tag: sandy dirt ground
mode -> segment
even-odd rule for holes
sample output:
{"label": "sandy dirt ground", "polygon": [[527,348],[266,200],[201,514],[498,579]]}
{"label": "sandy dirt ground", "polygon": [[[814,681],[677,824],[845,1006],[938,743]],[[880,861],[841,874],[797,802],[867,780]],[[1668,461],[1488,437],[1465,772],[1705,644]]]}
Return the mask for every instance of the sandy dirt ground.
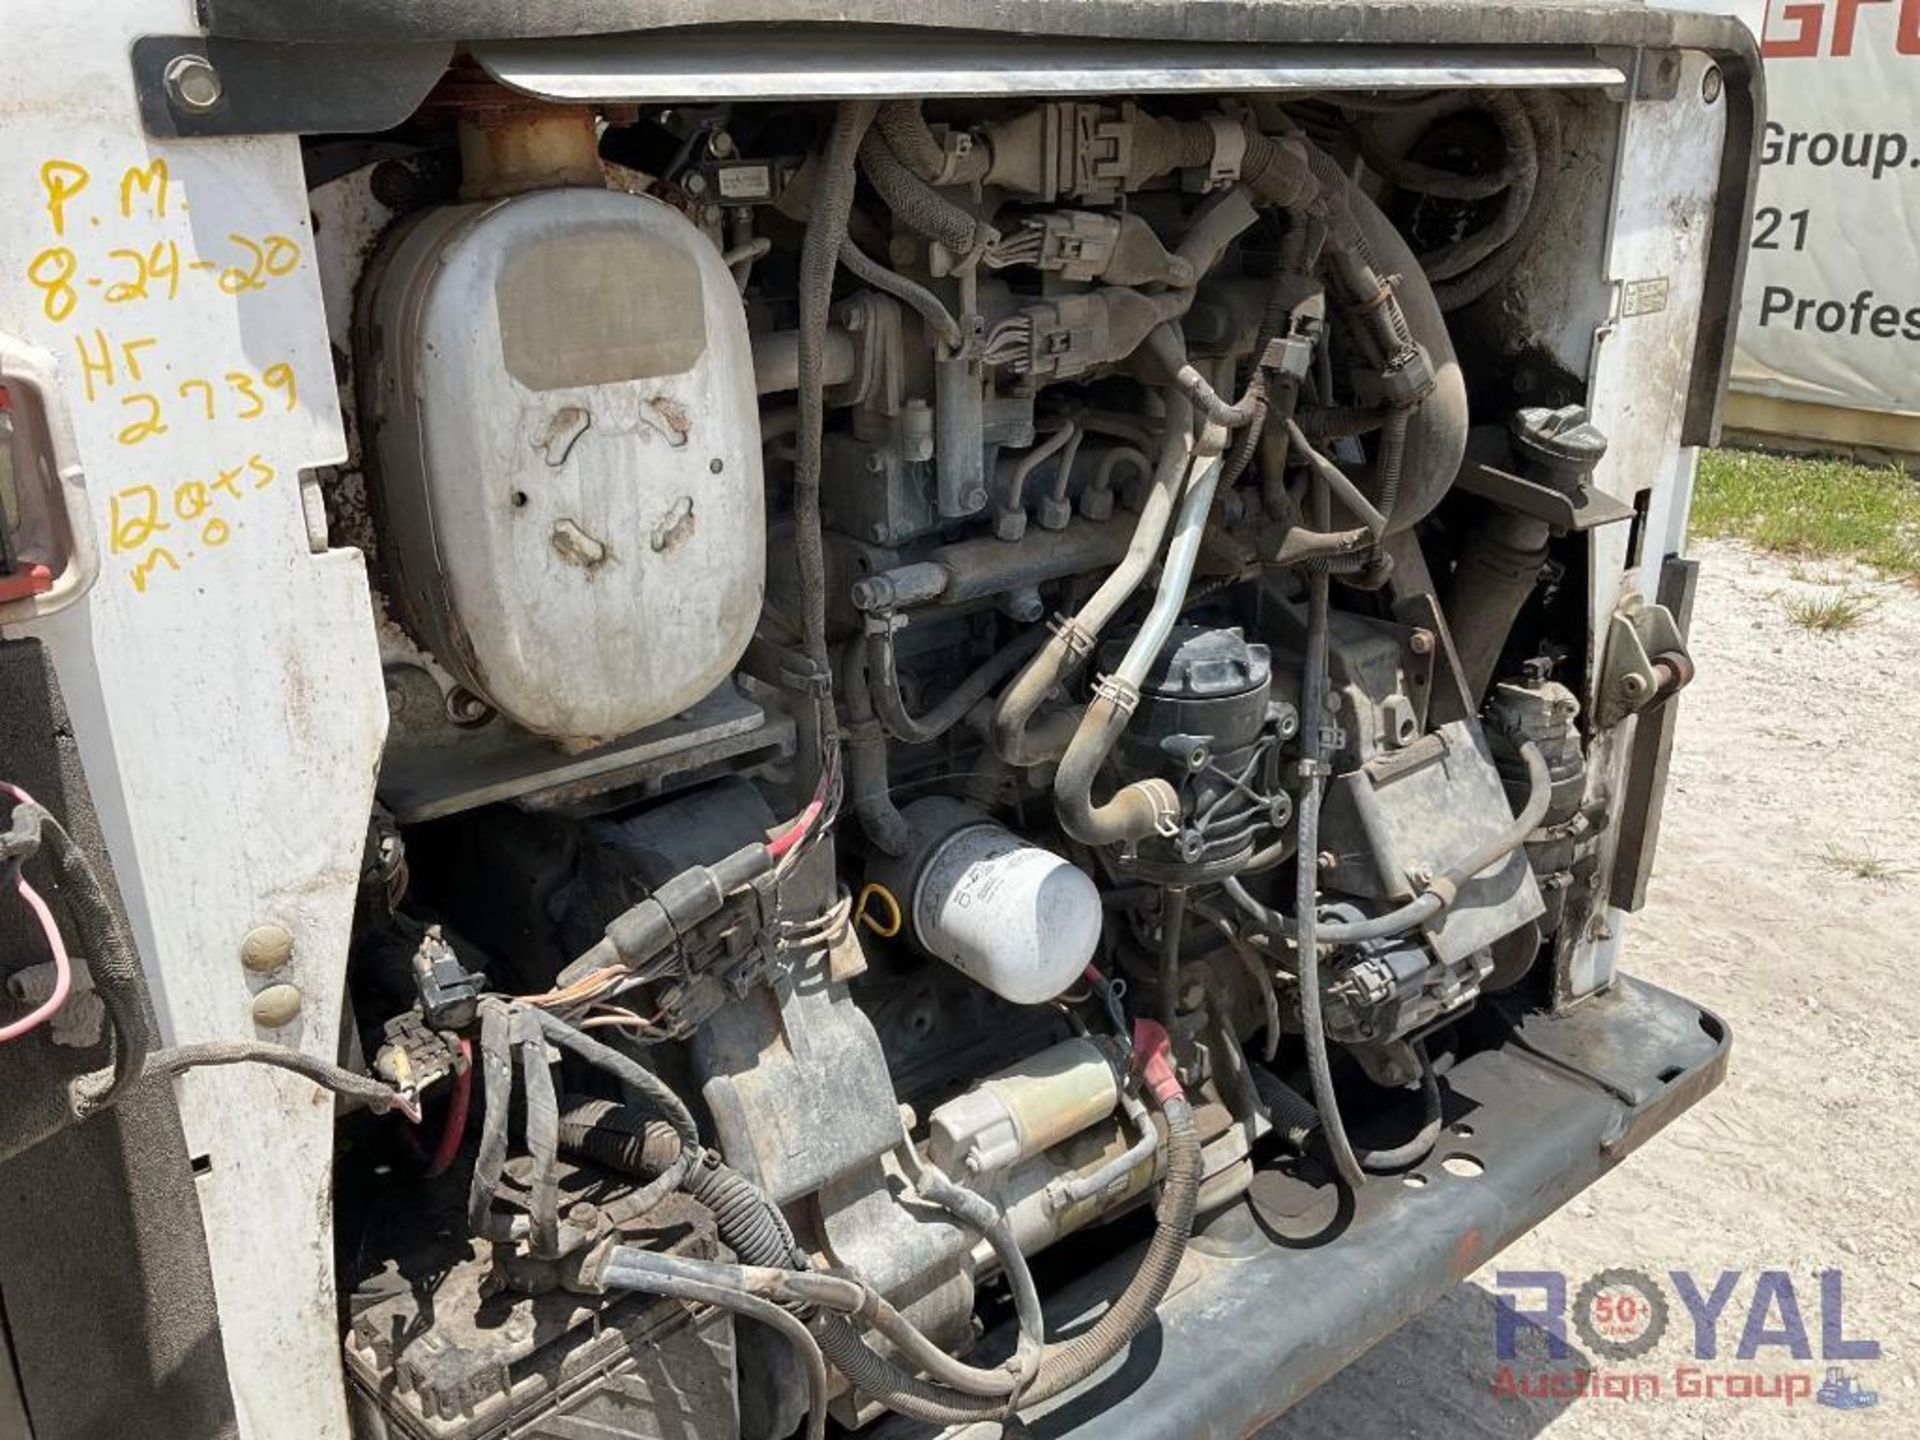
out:
{"label": "sandy dirt ground", "polygon": [[[1652,899],[1629,933],[1627,969],[1712,1007],[1732,1022],[1734,1043],[1729,1081],[1599,1184],[1265,1432],[1264,1440],[1522,1437],[1770,1440],[1791,1435],[1920,1437],[1920,972],[1920,593],[1829,562],[1791,563],[1719,542],[1698,547],[1704,570],[1691,639],[1699,674],[1683,705]],[[1723,1271],[1741,1271],[1720,1324],[1720,1356],[1702,1369],[1824,1374],[1818,1271],[1841,1270],[1846,1336],[1878,1339],[1882,1356],[1845,1365],[1879,1404],[1850,1411],[1748,1398],[1678,1398],[1674,1369],[1695,1364],[1693,1327],[1677,1300],[1664,1339],[1646,1358],[1615,1367],[1581,1347],[1558,1367],[1655,1371],[1669,1382],[1658,1400],[1513,1398],[1496,1395],[1495,1306],[1498,1270],[1558,1269],[1578,1283],[1612,1266],[1637,1267],[1667,1284],[1670,1270],[1690,1270],[1707,1294]],[[1777,1345],[1743,1363],[1734,1354],[1764,1270],[1788,1273],[1813,1355],[1801,1362]],[[1868,598],[1873,608],[1853,630],[1815,634],[1787,618],[1792,599],[1845,593]],[[1543,1341],[1521,1347],[1519,1371],[1547,1370]],[[1853,860],[1877,861],[1899,873],[1864,876]]]}

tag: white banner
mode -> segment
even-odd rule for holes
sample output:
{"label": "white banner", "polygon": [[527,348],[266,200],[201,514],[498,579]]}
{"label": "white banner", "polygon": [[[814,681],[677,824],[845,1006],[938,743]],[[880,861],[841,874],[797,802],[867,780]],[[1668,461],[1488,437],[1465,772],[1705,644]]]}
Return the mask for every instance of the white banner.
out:
{"label": "white banner", "polygon": [[1736,390],[1819,405],[1897,413],[1920,413],[1920,0],[1749,0],[1712,7],[1737,13],[1761,36],[1767,76],[1768,110],[1733,385]]}

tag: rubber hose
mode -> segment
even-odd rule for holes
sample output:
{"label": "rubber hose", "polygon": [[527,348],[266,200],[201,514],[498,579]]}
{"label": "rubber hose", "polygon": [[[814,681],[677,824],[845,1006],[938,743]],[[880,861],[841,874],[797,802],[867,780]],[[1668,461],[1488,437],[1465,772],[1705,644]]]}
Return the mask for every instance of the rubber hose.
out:
{"label": "rubber hose", "polygon": [[1385,1173],[1405,1169],[1425,1159],[1436,1145],[1443,1121],[1442,1102],[1434,1069],[1424,1041],[1414,1042],[1413,1049],[1419,1065],[1423,1113],[1422,1124],[1414,1136],[1400,1146],[1360,1151],[1358,1158],[1362,1167],[1370,1173]]}
{"label": "rubber hose", "polygon": [[[701,1153],[689,1165],[681,1189],[713,1213],[721,1237],[742,1263],[784,1269],[808,1270],[810,1263],[780,1211],[753,1182],[714,1157]],[[636,1108],[616,1101],[571,1098],[560,1120],[559,1141],[566,1150],[635,1179],[653,1180],[673,1167],[687,1151],[671,1124],[643,1117]]]}
{"label": "rubber hose", "polygon": [[[1298,997],[1310,1080],[1336,1170],[1351,1188],[1358,1189],[1366,1182],[1342,1123],[1333,1083],[1321,1003],[1317,926],[1318,896],[1318,823],[1321,798],[1322,742],[1327,674],[1330,580],[1325,572],[1310,573],[1306,658],[1301,690],[1300,760],[1301,790],[1297,804],[1296,887]],[[1315,485],[1317,519],[1323,519],[1329,507],[1324,485]]]}
{"label": "rubber hose", "polygon": [[1489,94],[1485,96],[1485,109],[1499,128],[1507,156],[1505,167],[1513,173],[1498,215],[1491,224],[1418,257],[1424,272],[1434,284],[1463,276],[1517,236],[1535,199],[1540,168],[1537,138],[1526,110],[1511,95]]}
{"label": "rubber hose", "polygon": [[919,101],[894,101],[881,105],[876,120],[876,127],[898,158],[920,178],[930,183],[971,184],[983,179],[991,166],[991,151],[979,143],[952,159],[949,173],[949,155],[932,133],[922,115]]}
{"label": "rubber hose", "polygon": [[[972,256],[994,236],[991,228],[943,196],[906,166],[877,132],[869,132],[859,146],[859,167],[896,219],[918,233],[936,241],[961,258]],[[862,104],[872,113],[870,102],[845,102],[849,105]]]}
{"label": "rubber hose", "polygon": [[[1527,767],[1530,785],[1528,802],[1510,824],[1431,882],[1423,894],[1391,911],[1353,922],[1317,922],[1320,943],[1332,946],[1357,944],[1396,937],[1434,919],[1453,902],[1459,890],[1484,870],[1517,851],[1540,824],[1553,798],[1551,773],[1539,749],[1530,741],[1521,743],[1518,751]],[[1234,876],[1222,881],[1222,890],[1250,919],[1266,931],[1297,941],[1297,922],[1260,904]]]}
{"label": "rubber hose", "polygon": [[885,854],[897,856],[907,853],[911,829],[892,799],[887,738],[874,713],[866,669],[866,645],[858,638],[849,645],[843,689],[847,718],[844,734],[848,779],[848,802],[867,839]]}
{"label": "rubber hose", "polygon": [[1093,803],[1092,787],[1138,702],[1138,687],[1171,634],[1192,576],[1222,465],[1219,454],[1204,447],[1196,452],[1191,466],[1199,472],[1189,480],[1167,551],[1155,600],[1116,670],[1099,685],[1056,770],[1054,789],[1056,813],[1069,836],[1095,846],[1140,839],[1178,823],[1179,797],[1168,782],[1158,777],[1132,780],[1102,804]]}
{"label": "rubber hose", "polygon": [[1426,351],[1434,386],[1409,419],[1400,490],[1387,534],[1402,533],[1428,515],[1453,486],[1465,455],[1468,427],[1466,385],[1438,302],[1404,239],[1372,201],[1356,191],[1352,213],[1362,240],[1380,270],[1400,276],[1394,304],[1413,341]]}
{"label": "rubber hose", "polygon": [[643,1258],[648,1253],[621,1246],[614,1249],[600,1275],[604,1285],[712,1305],[763,1323],[788,1338],[799,1356],[808,1378],[809,1402],[808,1440],[824,1440],[827,1414],[827,1373],[819,1345],[801,1321],[772,1302],[745,1292],[648,1269]]}
{"label": "rubber hose", "polygon": [[[793,495],[797,568],[804,599],[803,628],[806,654],[820,673],[831,674],[826,635],[827,578],[820,505],[824,419],[825,352],[834,275],[849,219],[856,183],[854,160],[877,106],[871,101],[846,101],[839,106],[824,155],[802,249],[799,283],[798,403],[801,420],[796,444]],[[831,723],[830,700],[822,720]]]}
{"label": "rubber hose", "polygon": [[1265,1067],[1250,1067],[1255,1088],[1276,1132],[1287,1145],[1296,1151],[1304,1151],[1311,1138],[1321,1127],[1320,1115],[1310,1101]]}
{"label": "rubber hose", "polygon": [[1502,247],[1468,273],[1434,287],[1436,302],[1443,311],[1452,311],[1480,298],[1509,275],[1528,252],[1548,216],[1553,213],[1561,177],[1560,162],[1562,127],[1558,104],[1550,97],[1534,92],[1524,92],[1520,98],[1534,128],[1537,149],[1541,157],[1533,200],[1520,226]]}
{"label": "rubber hose", "polygon": [[867,636],[867,682],[873,705],[886,732],[902,744],[927,744],[953,728],[977,704],[1039,649],[1048,632],[1036,626],[1001,648],[967,676],[925,716],[916,717],[908,712],[900,690],[891,630],[878,629]]}
{"label": "rubber hose", "polygon": [[1187,463],[1191,444],[1192,406],[1175,391],[1168,398],[1160,456],[1125,555],[1071,620],[1059,623],[1049,639],[1003,694],[994,718],[994,745],[1001,757],[1014,766],[1030,766],[1059,758],[1071,736],[1071,713],[1057,736],[1050,733],[1042,744],[1029,730],[1032,719],[1051,692],[1077,672],[1094,649],[1103,629],[1141,584],[1161,549]]}
{"label": "rubber hose", "polygon": [[867,255],[850,239],[844,239],[840,248],[840,262],[856,277],[904,302],[918,313],[940,341],[950,349],[958,349],[964,337],[960,324],[935,294],[925,286],[880,264]]}
{"label": "rubber hose", "polygon": [[[1168,1125],[1167,1168],[1156,1207],[1156,1230],[1129,1285],[1093,1326],[1076,1338],[1047,1346],[1024,1400],[1030,1403],[1052,1398],[1089,1377],[1121,1351],[1149,1322],[1176,1275],[1190,1236],[1201,1176],[1201,1147],[1190,1107],[1184,1098],[1171,1098],[1163,1106]],[[847,1345],[847,1337],[857,1340],[850,1327],[822,1327],[821,1348],[855,1387],[890,1408],[925,1423],[952,1425],[999,1417],[1007,1402],[970,1396],[918,1380],[863,1345]]]}

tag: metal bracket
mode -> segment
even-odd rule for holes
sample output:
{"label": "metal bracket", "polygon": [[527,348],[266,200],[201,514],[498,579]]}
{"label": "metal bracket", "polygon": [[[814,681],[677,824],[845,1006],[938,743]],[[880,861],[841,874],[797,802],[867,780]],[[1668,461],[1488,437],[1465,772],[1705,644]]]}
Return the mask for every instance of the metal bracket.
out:
{"label": "metal bracket", "polygon": [[1457,481],[1458,488],[1503,507],[1543,521],[1560,532],[1579,532],[1633,518],[1634,507],[1591,485],[1582,485],[1571,495],[1486,463],[1466,464]]}
{"label": "metal bracket", "polygon": [[451,43],[369,44],[335,42],[289,45],[189,36],[142,36],[132,46],[131,61],[143,126],[151,137],[170,138],[292,133],[374,133],[394,128],[413,114],[447,68],[454,52]]}
{"label": "metal bracket", "polygon": [[1595,727],[1604,731],[1630,715],[1647,710],[1671,697],[1692,680],[1693,667],[1678,625],[1670,611],[1634,593],[1622,600],[1609,621],[1608,641],[1595,704]]}

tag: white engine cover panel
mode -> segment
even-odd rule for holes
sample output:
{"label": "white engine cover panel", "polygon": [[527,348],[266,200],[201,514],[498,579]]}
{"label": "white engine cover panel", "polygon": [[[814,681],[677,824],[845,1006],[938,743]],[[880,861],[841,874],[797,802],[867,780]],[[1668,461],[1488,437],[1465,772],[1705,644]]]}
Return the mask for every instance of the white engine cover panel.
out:
{"label": "white engine cover panel", "polygon": [[591,189],[556,189],[432,212],[403,235],[378,277],[366,314],[371,380],[366,392],[387,556],[403,617],[446,667],[519,727],[580,744],[626,734],[685,710],[728,676],[750,638],[760,610],[766,560],[758,416],[746,319],[734,280],[711,243],[680,213],[651,198]]}

